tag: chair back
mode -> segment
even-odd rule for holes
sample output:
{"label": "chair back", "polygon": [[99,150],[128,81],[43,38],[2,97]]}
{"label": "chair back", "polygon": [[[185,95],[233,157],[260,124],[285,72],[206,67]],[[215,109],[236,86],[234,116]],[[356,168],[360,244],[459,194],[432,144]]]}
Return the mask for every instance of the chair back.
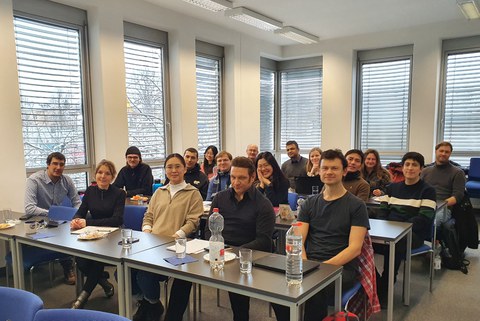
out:
{"label": "chair back", "polygon": [[96,321],[131,321],[124,317],[115,314],[104,312],[91,310],[71,309],[45,309],[37,312],[35,316],[34,321]]}
{"label": "chair back", "polygon": [[62,206],[52,205],[49,210],[48,214],[48,218],[50,219],[57,220],[64,220],[71,221],[73,217],[76,213],[78,209],[73,207]]}
{"label": "chair back", "polygon": [[470,167],[468,173],[468,178],[469,182],[471,180],[480,181],[480,158],[478,157],[472,157],[470,160]]}
{"label": "chair back", "polygon": [[125,205],[124,214],[124,218],[123,222],[125,228],[129,228],[137,231],[141,231],[142,229],[143,218],[145,213],[147,209],[147,206],[135,205]]}
{"label": "chair back", "polygon": [[154,192],[155,194],[155,191],[160,187],[164,185],[161,183],[154,183],[152,186],[152,196]]}
{"label": "chair back", "polygon": [[6,287],[0,287],[0,320],[21,321],[30,321],[34,320],[34,317],[39,310],[43,309],[43,301],[36,295],[30,292],[18,289]]}
{"label": "chair back", "polygon": [[288,200],[291,210],[293,211],[297,210],[298,193],[289,192],[288,195]]}

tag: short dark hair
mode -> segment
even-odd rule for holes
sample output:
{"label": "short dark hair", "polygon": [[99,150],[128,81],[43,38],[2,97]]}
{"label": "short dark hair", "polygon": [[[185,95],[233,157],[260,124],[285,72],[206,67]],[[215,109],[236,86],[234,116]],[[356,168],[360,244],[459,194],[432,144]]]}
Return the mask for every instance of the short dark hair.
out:
{"label": "short dark hair", "polygon": [[401,162],[403,167],[404,162],[409,159],[411,159],[418,162],[422,168],[424,167],[425,163],[424,156],[421,154],[417,152],[407,152],[402,158]]}
{"label": "short dark hair", "polygon": [[186,153],[187,152],[188,152],[196,154],[197,159],[198,157],[198,150],[192,147],[189,148],[187,148],[184,152],[184,156]]}
{"label": "short dark hair", "polygon": [[62,153],[58,152],[54,152],[50,154],[49,154],[46,161],[47,165],[51,165],[50,164],[53,158],[59,159],[60,160],[66,162],[66,158],[65,157]]}
{"label": "short dark hair", "polygon": [[286,146],[291,145],[295,145],[298,150],[299,148],[298,144],[295,140],[291,140],[286,142]]}
{"label": "short dark hair", "polygon": [[248,158],[243,156],[238,156],[233,159],[232,162],[231,166],[234,167],[244,168],[248,169],[248,172],[250,176],[256,175],[255,174],[255,170],[256,172],[255,166],[251,159]]}
{"label": "short dark hair", "polygon": [[446,141],[443,141],[439,143],[435,146],[435,150],[437,150],[441,147],[448,146],[450,147],[451,151],[453,151],[453,147],[451,143]]}
{"label": "short dark hair", "polygon": [[341,150],[337,149],[328,149],[330,150],[323,151],[321,155],[321,160],[325,160],[323,159],[329,160],[333,160],[338,159],[341,161],[343,169],[347,168],[348,164],[347,160],[346,159]]}
{"label": "short dark hair", "polygon": [[350,150],[345,153],[345,157],[346,157],[351,154],[358,154],[361,158],[361,162],[363,165],[364,159],[364,154],[361,150],[357,149],[352,149]]}
{"label": "short dark hair", "polygon": [[166,169],[167,162],[172,158],[178,158],[184,167],[186,167],[186,163],[182,155],[181,155],[177,153],[173,153],[169,155],[168,155],[166,159],[165,160],[164,166]]}

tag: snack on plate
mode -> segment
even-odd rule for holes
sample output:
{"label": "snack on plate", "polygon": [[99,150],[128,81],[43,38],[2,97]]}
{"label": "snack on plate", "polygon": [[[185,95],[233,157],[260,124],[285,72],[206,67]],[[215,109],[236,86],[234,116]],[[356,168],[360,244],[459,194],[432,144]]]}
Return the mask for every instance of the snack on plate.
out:
{"label": "snack on plate", "polygon": [[0,229],[5,229],[13,226],[12,224],[8,223],[0,223]]}
{"label": "snack on plate", "polygon": [[144,201],[148,201],[148,197],[145,197],[141,195],[134,195],[136,196],[132,196],[131,199],[133,201],[140,201],[138,200]]}
{"label": "snack on plate", "polygon": [[83,240],[92,240],[96,239],[101,238],[106,234],[102,233],[101,233],[97,231],[94,232],[81,234],[78,237],[78,239]]}

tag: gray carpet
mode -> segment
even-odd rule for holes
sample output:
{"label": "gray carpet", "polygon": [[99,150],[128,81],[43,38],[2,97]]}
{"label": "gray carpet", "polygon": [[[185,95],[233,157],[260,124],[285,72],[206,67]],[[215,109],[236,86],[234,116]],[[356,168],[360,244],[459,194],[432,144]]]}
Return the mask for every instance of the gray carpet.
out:
{"label": "gray carpet", "polygon": [[[402,273],[399,274],[399,279],[395,287],[394,310],[394,321],[404,320],[408,321],[427,320],[476,320],[480,319],[478,315],[480,309],[479,305],[478,292],[480,281],[480,251],[467,249],[466,256],[470,263],[468,276],[458,271],[442,269],[436,272],[432,294],[428,290],[428,273],[429,261],[427,257],[415,257],[412,262],[412,274],[410,306],[402,306]],[[35,292],[44,300],[46,308],[69,308],[75,298],[75,287],[62,284],[61,266],[56,265],[56,277],[52,287],[49,280],[47,266],[41,267],[34,272],[34,280]],[[227,293],[220,291],[221,307],[216,307],[216,289],[202,287],[202,312],[196,315],[198,321],[217,321],[232,320]],[[85,308],[116,313],[118,309],[116,295],[112,298],[105,298],[102,290],[98,285]],[[250,312],[251,320],[263,320],[274,321],[275,317],[269,318],[268,303],[252,299]],[[386,320],[386,310],[370,318],[374,321]],[[5,285],[5,272],[0,278],[0,285]],[[382,262],[381,257],[377,257],[376,262]],[[111,273],[113,277],[113,268],[109,268]],[[26,275],[27,285],[28,287],[28,275]],[[192,314],[189,320],[193,320]]]}

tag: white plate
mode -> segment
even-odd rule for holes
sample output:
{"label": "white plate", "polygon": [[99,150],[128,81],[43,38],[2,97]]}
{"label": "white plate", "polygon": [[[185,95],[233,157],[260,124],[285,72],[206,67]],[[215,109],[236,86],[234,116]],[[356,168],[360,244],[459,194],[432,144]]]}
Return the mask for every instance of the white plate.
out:
{"label": "white plate", "polygon": [[[225,252],[224,258],[225,262],[227,262],[235,259],[236,258],[236,254],[231,252]],[[203,256],[204,260],[209,261],[209,253],[208,253]]]}
{"label": "white plate", "polygon": [[0,223],[0,230],[5,229],[7,229],[15,226],[15,224],[13,223]]}
{"label": "white plate", "polygon": [[78,240],[86,241],[95,240],[102,238],[106,235],[105,234],[96,232],[98,233],[87,233],[81,234],[78,236]]}

